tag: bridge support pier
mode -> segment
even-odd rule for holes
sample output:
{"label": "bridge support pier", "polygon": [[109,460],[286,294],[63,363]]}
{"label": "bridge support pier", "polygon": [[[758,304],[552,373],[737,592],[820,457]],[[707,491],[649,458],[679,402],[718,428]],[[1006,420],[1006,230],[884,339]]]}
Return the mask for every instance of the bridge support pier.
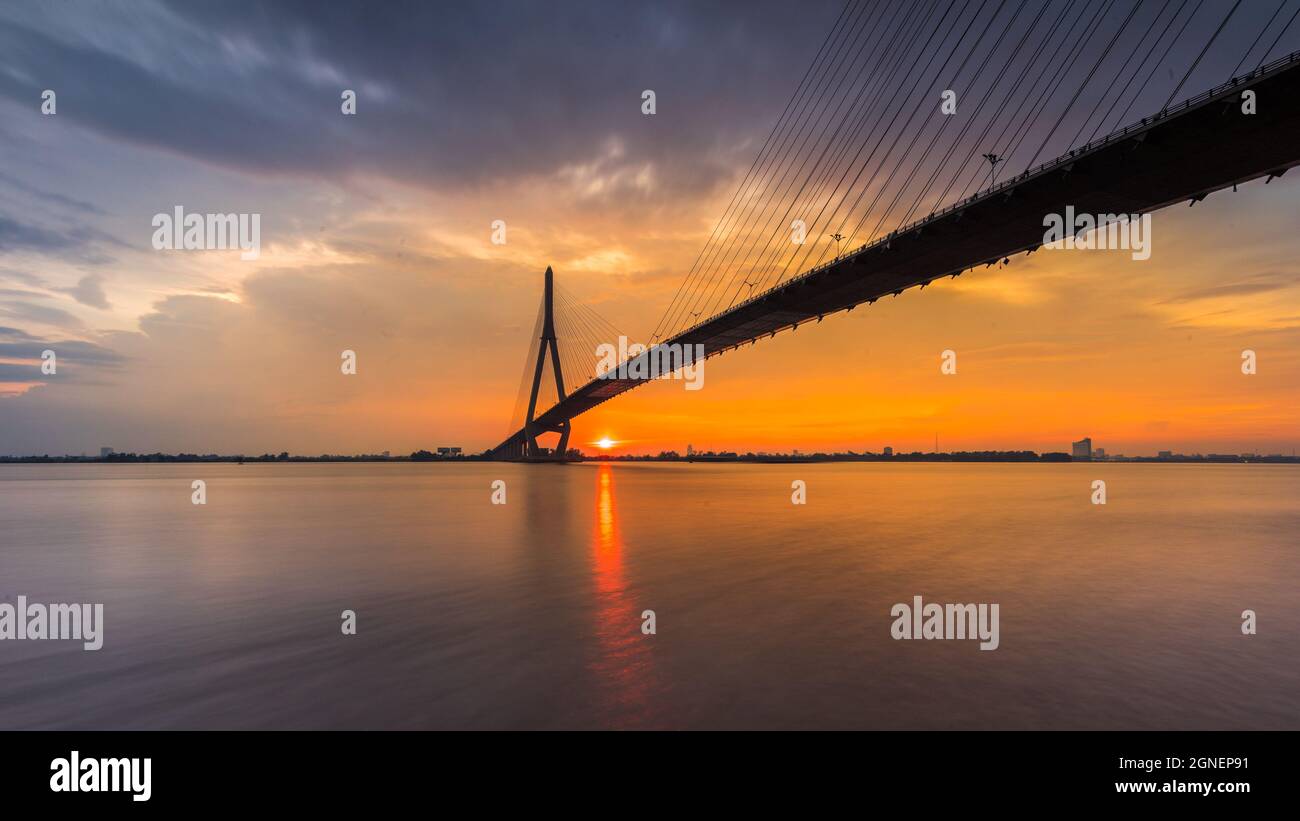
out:
{"label": "bridge support pier", "polygon": [[[571,428],[571,420],[564,420],[553,425],[541,425],[536,420],[537,403],[545,362],[549,351],[557,392],[557,402],[562,401],[566,398],[562,371],[554,325],[553,304],[553,270],[548,266],[545,272],[544,295],[544,319],[532,384],[528,409],[523,430],[523,459],[540,460],[550,459],[563,460],[567,451]],[[537,436],[547,432],[556,432],[560,434],[560,439],[553,456],[547,454],[537,442]]]}

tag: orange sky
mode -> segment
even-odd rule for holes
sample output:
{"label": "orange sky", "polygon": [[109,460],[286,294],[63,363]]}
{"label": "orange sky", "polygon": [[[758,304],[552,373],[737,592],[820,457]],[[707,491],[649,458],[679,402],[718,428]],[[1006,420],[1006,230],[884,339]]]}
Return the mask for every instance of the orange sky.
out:
{"label": "orange sky", "polygon": [[[1300,278],[1293,264],[1300,241],[1291,231],[1297,191],[1273,182],[1219,195],[1194,209],[1174,208],[1153,215],[1153,258],[1136,262],[1121,252],[1047,251],[1015,258],[1007,268],[983,269],[834,317],[707,362],[704,389],[689,393],[677,380],[653,384],[600,407],[577,421],[586,442],[608,434],[634,451],[670,449],[770,449],[930,450],[937,433],[941,449],[1003,449],[1068,450],[1070,440],[1087,435],[1110,453],[1148,454],[1165,449],[1187,452],[1288,452],[1296,443],[1300,385]],[[1241,351],[1254,349],[1260,367],[1254,376],[1241,374]],[[940,353],[948,348],[957,354],[957,374],[940,374]]]}
{"label": "orange sky", "polygon": [[[414,192],[387,187],[384,221],[363,210],[338,219],[327,242],[308,236],[265,242],[261,260],[247,264],[235,254],[141,255],[141,266],[116,279],[112,312],[69,309],[117,329],[45,328],[113,346],[125,359],[100,375],[71,362],[66,381],[11,386],[6,410],[22,410],[4,449],[14,452],[94,452],[102,444],[125,450],[248,452],[405,452],[444,444],[484,450],[505,436],[547,264],[554,265],[558,285],[578,295],[634,341],[646,339],[706,234],[717,203],[706,199],[679,215],[592,214],[581,193],[571,194],[571,213],[554,207],[556,189],[540,183],[511,192],[507,246],[492,246],[487,229],[504,190],[452,207]],[[1298,437],[1295,412],[1300,397],[1300,278],[1294,266],[1300,240],[1292,229],[1300,186],[1285,178],[1154,214],[1152,259],[1136,262],[1123,252],[1045,251],[857,309],[706,362],[704,389],[689,393],[678,380],[641,387],[575,420],[574,443],[581,447],[608,435],[622,452],[696,449],[781,450],[929,450],[938,433],[941,449],[1067,450],[1070,440],[1087,435],[1110,453],[1290,451]],[[358,375],[342,377],[337,359],[344,348],[358,352]],[[945,348],[957,352],[957,375],[941,375],[939,357]],[[1240,374],[1241,351],[1257,351],[1258,374]]]}

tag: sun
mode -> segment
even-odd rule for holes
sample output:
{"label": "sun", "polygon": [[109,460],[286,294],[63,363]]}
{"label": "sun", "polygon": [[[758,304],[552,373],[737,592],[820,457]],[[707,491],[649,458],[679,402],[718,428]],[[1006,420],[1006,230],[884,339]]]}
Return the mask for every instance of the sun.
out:
{"label": "sun", "polygon": [[595,443],[599,448],[604,449],[609,449],[616,443],[608,437],[603,437]]}

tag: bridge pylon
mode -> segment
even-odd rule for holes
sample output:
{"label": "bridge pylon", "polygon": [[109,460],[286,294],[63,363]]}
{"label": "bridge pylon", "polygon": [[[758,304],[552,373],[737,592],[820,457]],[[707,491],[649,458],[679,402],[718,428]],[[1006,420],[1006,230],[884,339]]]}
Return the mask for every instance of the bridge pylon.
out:
{"label": "bridge pylon", "polygon": [[[563,401],[567,397],[554,322],[554,276],[552,268],[548,266],[545,272],[543,302],[543,323],[531,387],[528,408],[521,436],[504,449],[498,448],[497,458],[522,458],[526,460],[563,460],[567,452],[572,420],[566,419],[550,423],[542,423],[537,418],[537,405],[545,363],[549,354],[557,391],[557,402]],[[560,433],[559,442],[553,454],[538,444],[537,437],[546,432]]]}

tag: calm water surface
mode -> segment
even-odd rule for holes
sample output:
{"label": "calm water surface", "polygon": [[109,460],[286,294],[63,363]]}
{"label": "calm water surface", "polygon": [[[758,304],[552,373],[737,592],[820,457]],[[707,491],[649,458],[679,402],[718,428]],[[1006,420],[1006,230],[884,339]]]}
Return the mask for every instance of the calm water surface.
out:
{"label": "calm water surface", "polygon": [[[0,728],[1300,728],[1300,467],[1246,465],[834,464],[804,465],[224,464],[204,465],[0,466],[0,601],[103,602],[106,621],[104,649],[85,653],[78,642],[0,641]],[[918,594],[933,602],[998,602],[1001,647],[985,653],[970,641],[893,641],[889,608]],[[1110,504],[1090,505],[1090,482],[1106,479]],[[1241,635],[1241,610],[1258,612],[1259,635]],[[189,503],[194,478],[207,481],[207,506]],[[492,480],[508,484],[508,505],[490,505]],[[358,635],[340,634],[343,609],[358,613]],[[794,479],[808,482],[807,506],[789,502]],[[657,612],[657,636],[640,633],[645,609]]]}

